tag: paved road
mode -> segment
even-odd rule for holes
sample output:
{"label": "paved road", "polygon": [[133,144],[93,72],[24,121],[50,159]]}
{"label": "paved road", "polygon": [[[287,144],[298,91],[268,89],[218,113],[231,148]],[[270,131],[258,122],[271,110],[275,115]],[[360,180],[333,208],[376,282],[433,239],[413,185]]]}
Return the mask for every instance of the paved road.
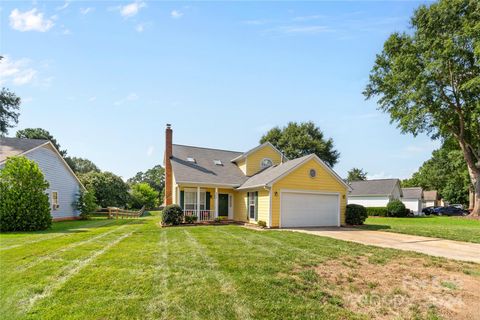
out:
{"label": "paved road", "polygon": [[284,230],[300,232],[321,236],[331,237],[336,239],[354,242],[381,247],[420,252],[425,254],[459,260],[480,263],[480,244],[465,242],[403,234],[377,231],[363,230],[347,228],[293,228],[291,229],[279,229]]}

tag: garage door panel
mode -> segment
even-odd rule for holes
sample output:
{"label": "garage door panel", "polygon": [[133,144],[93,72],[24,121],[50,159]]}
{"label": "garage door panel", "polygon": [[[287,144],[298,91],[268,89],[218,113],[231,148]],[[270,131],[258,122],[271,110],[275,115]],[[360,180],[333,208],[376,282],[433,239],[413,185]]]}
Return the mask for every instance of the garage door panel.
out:
{"label": "garage door panel", "polygon": [[339,200],[338,195],[305,193],[292,193],[282,193],[281,198],[281,227],[298,227],[321,226],[337,226],[339,222]]}

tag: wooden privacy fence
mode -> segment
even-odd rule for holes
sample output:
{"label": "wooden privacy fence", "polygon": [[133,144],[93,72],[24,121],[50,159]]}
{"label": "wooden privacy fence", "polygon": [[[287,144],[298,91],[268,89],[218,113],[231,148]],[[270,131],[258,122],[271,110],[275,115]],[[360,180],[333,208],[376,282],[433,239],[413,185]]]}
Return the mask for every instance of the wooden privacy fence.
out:
{"label": "wooden privacy fence", "polygon": [[145,206],[143,206],[140,210],[136,211],[131,210],[127,210],[114,207],[109,207],[100,209],[100,211],[95,213],[98,214],[105,214],[107,215],[109,219],[114,219],[112,218],[118,219],[119,217],[123,219],[124,218],[137,218],[142,216],[145,211]]}

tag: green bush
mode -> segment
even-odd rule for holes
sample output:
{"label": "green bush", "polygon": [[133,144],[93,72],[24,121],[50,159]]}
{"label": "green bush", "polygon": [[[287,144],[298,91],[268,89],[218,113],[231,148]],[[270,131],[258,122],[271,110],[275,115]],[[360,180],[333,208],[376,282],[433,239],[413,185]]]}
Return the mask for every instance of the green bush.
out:
{"label": "green bush", "polygon": [[194,223],[198,220],[198,217],[196,216],[185,216],[185,223],[191,224]]}
{"label": "green bush", "polygon": [[387,216],[387,207],[366,207],[367,215],[370,216],[380,216],[384,217]]}
{"label": "green bush", "polygon": [[131,186],[130,207],[140,209],[143,205],[148,209],[154,208],[158,205],[159,199],[159,193],[154,189],[147,183],[138,183]]}
{"label": "green bush", "polygon": [[346,208],[346,223],[350,225],[362,225],[367,217],[367,211],[365,207],[361,205],[355,204],[348,204]]}
{"label": "green bush", "polygon": [[91,191],[81,191],[78,195],[78,197],[74,204],[75,208],[80,211],[80,217],[83,219],[89,219],[90,215],[96,211],[98,207],[97,203],[95,202],[97,201],[93,190]]}
{"label": "green bush", "polygon": [[49,186],[37,164],[33,161],[22,156],[8,158],[3,169],[0,170],[0,231],[29,231],[44,230],[50,227],[52,222],[49,199],[46,190]]}
{"label": "green bush", "polygon": [[103,209],[110,206],[117,207],[125,207],[129,201],[130,194],[128,192],[129,186],[123,181],[121,177],[109,172],[96,172],[92,171],[79,177],[83,185],[89,190],[93,190],[98,203]]}
{"label": "green bush", "polygon": [[408,212],[406,209],[405,205],[399,200],[395,199],[396,200],[391,200],[387,205],[387,216],[392,217],[406,217]]}
{"label": "green bush", "polygon": [[265,221],[261,220],[259,220],[257,224],[259,224],[257,225],[263,228],[267,227],[267,223]]}
{"label": "green bush", "polygon": [[162,216],[162,220],[163,224],[168,225],[178,225],[182,222],[183,218],[183,211],[180,206],[176,205],[177,204],[173,204],[168,206],[163,210]]}

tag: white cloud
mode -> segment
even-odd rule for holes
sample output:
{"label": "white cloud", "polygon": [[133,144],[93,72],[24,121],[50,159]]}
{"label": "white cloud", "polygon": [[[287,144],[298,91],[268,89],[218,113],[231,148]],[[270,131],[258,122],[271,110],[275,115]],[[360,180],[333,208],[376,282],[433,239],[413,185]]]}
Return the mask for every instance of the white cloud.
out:
{"label": "white cloud", "polygon": [[65,9],[69,6],[70,2],[67,0],[66,0],[63,5],[55,8],[55,10],[60,11]]}
{"label": "white cloud", "polygon": [[80,13],[83,15],[87,15],[89,13],[93,12],[95,9],[91,7],[86,7],[88,8],[80,8]]}
{"label": "white cloud", "polygon": [[380,179],[389,179],[393,178],[393,176],[384,172],[378,172],[380,173],[368,174],[367,175],[367,180]]}
{"label": "white cloud", "polygon": [[282,26],[269,30],[272,31],[290,35],[297,34],[318,34],[333,31],[328,27],[323,25],[319,25],[301,26],[291,25],[293,26]]}
{"label": "white cloud", "polygon": [[31,61],[28,59],[11,60],[7,55],[0,62],[0,73],[2,76],[0,79],[0,86],[8,82],[9,82],[15,85],[23,85],[31,83],[36,78],[37,74],[37,70],[31,67]]}
{"label": "white cloud", "polygon": [[95,96],[93,96],[88,99],[89,102],[93,102],[96,101],[97,97]]}
{"label": "white cloud", "polygon": [[141,23],[139,24],[135,27],[135,30],[140,33],[144,31],[145,27],[145,24]]}
{"label": "white cloud", "polygon": [[133,101],[138,100],[139,96],[135,93],[130,93],[130,94],[126,96],[126,97],[115,102],[114,101],[114,105],[118,106],[124,104],[124,103]]}
{"label": "white cloud", "polygon": [[10,25],[13,29],[24,32],[25,31],[34,31],[45,32],[52,28],[54,24],[53,20],[44,18],[44,14],[40,12],[39,13],[36,8],[32,9],[33,10],[22,12],[17,9],[13,10],[10,15]]}
{"label": "white cloud", "polygon": [[172,18],[173,18],[177,19],[182,17],[185,14],[183,13],[178,10],[172,10],[170,14]]}
{"label": "white cloud", "polygon": [[155,150],[155,147],[153,146],[149,146],[147,150],[147,156],[150,156],[148,157],[152,156]]}
{"label": "white cloud", "polygon": [[145,7],[146,6],[145,2],[137,0],[137,1],[134,2],[120,7],[120,13],[123,17],[127,18],[135,16],[140,10],[140,9]]}

